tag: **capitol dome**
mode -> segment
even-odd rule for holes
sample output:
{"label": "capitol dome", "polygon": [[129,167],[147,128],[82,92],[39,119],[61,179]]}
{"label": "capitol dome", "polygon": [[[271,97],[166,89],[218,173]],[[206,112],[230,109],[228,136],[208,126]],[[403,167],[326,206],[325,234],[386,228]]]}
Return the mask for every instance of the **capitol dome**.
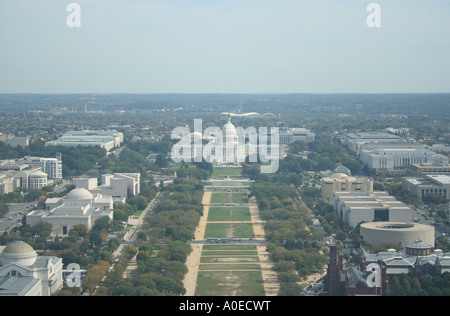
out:
{"label": "capitol dome", "polygon": [[236,143],[238,140],[238,134],[236,128],[231,122],[231,118],[229,115],[228,118],[227,122],[223,127],[222,132],[223,130],[223,135],[224,143]]}
{"label": "capitol dome", "polygon": [[92,199],[93,197],[93,195],[87,190],[82,188],[78,188],[73,190],[66,195],[64,199],[67,200],[85,200]]}
{"label": "capitol dome", "polygon": [[22,241],[14,241],[7,246],[0,255],[0,266],[4,266],[8,264],[13,263],[19,264],[23,266],[31,266],[36,262],[37,254],[33,248],[28,244]]}

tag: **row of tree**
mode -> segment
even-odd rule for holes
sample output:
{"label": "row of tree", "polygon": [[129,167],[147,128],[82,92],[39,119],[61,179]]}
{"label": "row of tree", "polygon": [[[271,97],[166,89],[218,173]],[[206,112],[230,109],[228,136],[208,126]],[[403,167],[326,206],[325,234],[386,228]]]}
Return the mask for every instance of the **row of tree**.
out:
{"label": "row of tree", "polygon": [[321,248],[320,240],[324,237],[311,226],[312,222],[308,214],[308,210],[302,206],[298,202],[294,202],[298,194],[294,186],[281,183],[267,182],[262,182],[256,181],[251,188],[251,195],[256,197],[260,211],[261,219],[266,221],[265,226],[266,238],[269,243],[267,249],[274,264],[274,269],[278,274],[278,278],[280,282],[280,295],[285,296],[294,296],[301,295],[303,289],[297,284],[302,278],[318,271],[327,263],[327,258],[319,252]]}
{"label": "row of tree", "polygon": [[401,274],[390,277],[388,294],[390,296],[450,296],[450,273],[445,273],[439,276],[427,277],[418,278],[408,274]]}
{"label": "row of tree", "polygon": [[187,271],[185,262],[191,251],[191,246],[186,242],[194,239],[194,232],[203,213],[202,199],[203,193],[203,186],[197,178],[190,179],[176,178],[173,183],[163,187],[162,198],[151,214],[146,219],[139,236],[143,242],[137,250],[136,260],[137,268],[130,274],[129,278],[109,283],[107,294],[115,296],[138,296],[181,295],[186,292],[182,282]]}

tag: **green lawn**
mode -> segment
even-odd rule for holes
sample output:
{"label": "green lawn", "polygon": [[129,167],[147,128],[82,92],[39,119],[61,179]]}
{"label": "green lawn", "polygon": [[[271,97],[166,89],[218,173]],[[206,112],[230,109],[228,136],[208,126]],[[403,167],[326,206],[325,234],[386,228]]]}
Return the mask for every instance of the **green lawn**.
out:
{"label": "green lawn", "polygon": [[235,262],[229,264],[225,263],[221,264],[211,264],[203,263],[205,264],[200,264],[199,269],[199,271],[206,270],[256,270],[260,270],[260,266],[258,263],[254,264],[243,263],[241,264]]}
{"label": "green lawn", "polygon": [[248,207],[210,207],[208,217],[208,221],[251,221],[250,210]]}
{"label": "green lawn", "polygon": [[206,227],[205,238],[254,238],[253,226],[251,223],[208,223]]}
{"label": "green lawn", "polygon": [[205,244],[203,247],[203,251],[210,251],[215,250],[219,251],[238,250],[252,250],[257,251],[257,249],[255,245],[247,245],[229,244]]}
{"label": "green lawn", "polygon": [[[257,256],[247,256],[243,255],[231,256],[226,255],[228,256],[202,256],[199,262],[203,264],[214,263],[230,264],[235,263],[258,263],[259,261],[259,257]],[[200,268],[203,269],[203,267]]]}
{"label": "green lawn", "polygon": [[248,190],[250,188],[246,187],[229,187],[223,186],[225,187],[210,186],[205,187],[205,189],[212,191],[225,191],[229,190],[238,191],[244,191],[244,192]]}
{"label": "green lawn", "polygon": [[207,250],[203,249],[202,256],[251,256],[256,256],[258,255],[257,250]]}
{"label": "green lawn", "polygon": [[245,193],[212,193],[211,195],[211,199],[210,203],[215,204],[220,204],[235,203],[244,204],[248,203],[248,195]]}
{"label": "green lawn", "polygon": [[195,294],[197,296],[265,296],[261,271],[199,271],[197,282],[197,286]]}
{"label": "green lawn", "polygon": [[212,176],[215,177],[228,177],[226,176],[232,177],[236,177],[241,176],[242,168],[215,168],[214,167]]}

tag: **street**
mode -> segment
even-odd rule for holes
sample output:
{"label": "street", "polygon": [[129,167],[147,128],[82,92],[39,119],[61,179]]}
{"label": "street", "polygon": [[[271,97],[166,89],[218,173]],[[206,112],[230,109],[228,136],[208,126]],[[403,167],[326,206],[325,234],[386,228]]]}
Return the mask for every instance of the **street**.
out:
{"label": "street", "polygon": [[31,211],[34,207],[35,203],[13,203],[9,204],[9,211],[4,217],[0,218],[0,234],[6,231],[10,230],[19,224],[20,224],[22,219],[25,214]]}

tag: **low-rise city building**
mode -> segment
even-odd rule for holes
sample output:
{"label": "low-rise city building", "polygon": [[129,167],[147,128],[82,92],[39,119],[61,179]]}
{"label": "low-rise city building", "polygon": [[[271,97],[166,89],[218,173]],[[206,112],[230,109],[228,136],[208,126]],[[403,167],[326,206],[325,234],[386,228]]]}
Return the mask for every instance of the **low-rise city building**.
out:
{"label": "low-rise city building", "polygon": [[412,177],[420,177],[426,175],[450,175],[450,164],[441,164],[423,163],[421,164],[413,164],[408,167],[406,171],[406,175]]}
{"label": "low-rise city building", "polygon": [[83,146],[99,146],[104,149],[108,152],[112,149],[120,146],[123,141],[123,133],[116,131],[69,131],[64,134],[57,140],[51,141],[46,143],[46,146],[66,146],[70,147]]}
{"label": "low-rise city building", "polygon": [[390,172],[395,171],[404,171],[413,164],[427,163],[444,165],[449,163],[449,160],[447,156],[437,154],[430,150],[422,148],[380,148],[376,149],[363,149],[360,153],[360,160],[364,166],[367,166],[369,170],[376,170],[377,172],[384,171]]}
{"label": "low-rise city building", "polygon": [[362,193],[350,192],[334,192],[334,211],[338,213],[343,221],[350,226],[355,227],[362,222],[382,221],[401,222],[413,222],[414,218],[412,209],[402,202],[397,200],[386,192],[382,191],[377,191],[373,192],[366,192]]}
{"label": "low-rise city building", "polygon": [[98,185],[97,178],[75,178],[73,181],[77,188],[83,188],[87,190],[93,194],[100,194],[104,196],[109,196],[115,198],[120,198],[125,199],[129,197],[139,195],[140,191],[140,173],[115,173],[113,174],[108,174],[102,175],[102,181],[101,185]]}
{"label": "low-rise city building", "polygon": [[367,192],[373,192],[373,181],[366,177],[352,177],[342,173],[335,173],[327,177],[323,177],[321,180],[321,189],[322,197],[325,202],[329,204],[333,204],[333,197],[335,192],[354,192],[358,193]]}
{"label": "low-rise city building", "polygon": [[315,134],[310,131],[309,129],[303,128],[298,128],[280,127],[279,132],[279,141],[280,145],[288,145],[293,143],[297,141],[301,141],[307,143],[313,142],[315,139]]}
{"label": "low-rise city building", "polygon": [[18,180],[12,176],[5,174],[0,174],[0,196],[4,195],[15,191],[16,187],[17,189],[19,185],[18,183]]}
{"label": "low-rise city building", "polygon": [[443,175],[434,174],[430,175],[425,175],[421,177],[402,177],[402,188],[408,191],[411,195],[415,195],[421,199],[425,196],[430,195],[436,195],[441,196],[446,199],[450,201],[450,175]]}

